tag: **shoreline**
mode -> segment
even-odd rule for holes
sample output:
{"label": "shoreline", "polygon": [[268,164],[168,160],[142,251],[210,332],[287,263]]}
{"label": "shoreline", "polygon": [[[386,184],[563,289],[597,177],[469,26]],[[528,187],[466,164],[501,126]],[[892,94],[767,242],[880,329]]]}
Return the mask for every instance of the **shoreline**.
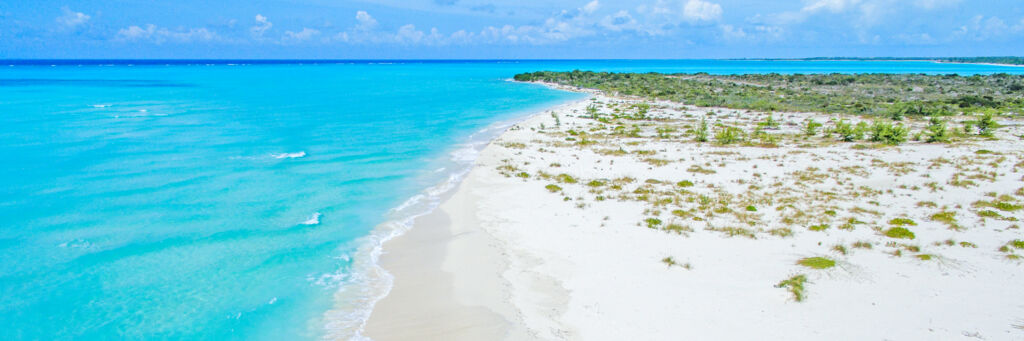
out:
{"label": "shoreline", "polygon": [[[1011,212],[996,220],[986,220],[975,204],[995,193],[1002,199],[1019,186],[1015,165],[998,163],[1000,176],[962,189],[954,183],[941,191],[929,178],[958,180],[966,166],[947,161],[984,163],[1008,157],[1013,163],[1024,159],[1018,126],[1006,126],[998,143],[969,141],[946,145],[912,142],[896,147],[861,148],[856,145],[801,137],[800,123],[810,116],[821,122],[863,118],[811,113],[773,113],[787,142],[775,147],[702,145],[654,129],[670,123],[683,128],[709,112],[726,125],[757,126],[768,114],[721,108],[696,108],[663,101],[651,102],[652,125],[637,125],[639,137],[618,135],[587,115],[587,107],[596,102],[605,112],[621,112],[644,100],[590,92],[595,101],[581,100],[548,112],[539,112],[513,126],[487,145],[457,189],[434,212],[417,220],[410,232],[387,243],[379,264],[395,276],[392,293],[380,300],[366,324],[365,335],[375,340],[612,339],[942,339],[977,336],[993,338],[1018,336],[1024,320],[1024,307],[1014,303],[1024,298],[999,288],[1017,287],[1024,278],[1012,275],[1020,266],[999,247],[1022,235]],[[917,239],[892,239],[885,230],[892,223],[908,221]],[[815,256],[835,261],[825,269],[808,268],[797,263]],[[805,276],[797,298],[780,281]],[[941,210],[958,218],[960,223],[943,223],[932,215]],[[694,203],[705,201],[729,206],[697,208]],[[907,121],[917,131],[927,122]],[[691,181],[683,191],[673,186]],[[988,157],[974,152],[983,146]]]}
{"label": "shoreline", "polygon": [[[484,142],[482,148],[476,149],[476,156],[458,178],[437,186],[452,186],[440,192],[438,197],[432,198],[435,203],[425,210],[406,218],[404,224],[405,228],[375,228],[375,236],[384,231],[389,236],[383,238],[373,237],[379,241],[364,243],[374,248],[370,262],[376,265],[376,271],[387,280],[376,284],[387,283],[385,293],[372,301],[369,318],[364,319],[355,336],[363,338],[370,335],[375,340],[396,339],[423,339],[423,335],[430,335],[429,330],[439,330],[443,329],[423,326],[414,333],[385,333],[381,336],[375,336],[378,324],[389,326],[383,330],[409,329],[407,307],[390,307],[388,301],[406,302],[412,299],[406,295],[405,285],[396,284],[392,278],[404,278],[399,283],[417,282],[417,290],[423,290],[422,285],[433,285],[432,293],[444,293],[443,286],[452,284],[436,281],[444,276],[437,276],[445,253],[437,247],[437,239],[441,236],[453,237],[449,232],[451,218],[446,206],[452,200],[466,196],[461,189],[470,176],[480,158],[503,133],[520,123],[560,108],[585,103],[587,98],[565,101],[514,119],[498,122],[484,130],[501,130]],[[451,305],[444,308],[428,311],[414,319],[421,320],[437,311],[453,311],[458,318],[450,321],[458,326],[453,328],[466,329],[461,321],[484,315],[489,311],[456,305]],[[492,330],[498,327],[497,319],[491,318],[477,318],[474,324],[488,326]],[[558,90],[573,92],[581,92],[548,84],[536,83]],[[380,322],[380,311],[396,317]],[[447,295],[448,300],[420,304],[439,304],[453,301],[456,297]],[[479,333],[469,332],[473,336],[467,339],[481,339]],[[423,273],[424,265],[429,265],[426,269],[435,270]],[[391,220],[381,226],[396,223]],[[410,256],[416,260],[403,259]]]}

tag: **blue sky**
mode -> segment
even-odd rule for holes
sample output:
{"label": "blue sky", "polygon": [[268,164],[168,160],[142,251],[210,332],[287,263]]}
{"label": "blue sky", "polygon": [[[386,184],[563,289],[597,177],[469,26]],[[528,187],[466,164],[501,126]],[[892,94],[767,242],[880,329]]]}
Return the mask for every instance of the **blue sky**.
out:
{"label": "blue sky", "polygon": [[577,1],[531,0],[502,1],[486,0],[262,0],[240,1],[186,0],[167,1],[147,0],[6,0],[0,3],[0,58],[705,58],[851,56],[945,56],[1024,55],[1024,0],[781,0],[777,1],[703,0],[585,0]]}

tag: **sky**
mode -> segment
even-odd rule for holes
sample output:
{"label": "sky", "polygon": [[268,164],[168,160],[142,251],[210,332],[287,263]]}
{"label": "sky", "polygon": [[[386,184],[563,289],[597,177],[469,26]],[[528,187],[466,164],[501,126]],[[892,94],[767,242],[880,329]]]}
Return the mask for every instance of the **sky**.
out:
{"label": "sky", "polygon": [[504,59],[627,58],[646,59],[737,58],[848,57],[1024,56],[1024,0],[653,0],[376,0],[354,1],[328,0],[61,0],[5,0],[0,3],[0,59],[41,58],[124,58],[311,59]]}

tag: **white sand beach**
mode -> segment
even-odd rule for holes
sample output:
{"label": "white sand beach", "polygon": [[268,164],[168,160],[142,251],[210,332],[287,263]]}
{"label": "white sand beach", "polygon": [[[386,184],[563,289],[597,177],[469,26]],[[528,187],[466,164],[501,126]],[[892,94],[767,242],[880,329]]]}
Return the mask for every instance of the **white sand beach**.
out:
{"label": "white sand beach", "polygon": [[[381,265],[395,276],[391,293],[378,303],[362,334],[377,340],[911,340],[1024,340],[1024,249],[1012,242],[1024,239],[1019,220],[1024,218],[1024,145],[1021,122],[1005,122],[994,139],[968,138],[946,144],[911,141],[895,147],[863,142],[846,143],[821,135],[805,137],[802,124],[810,117],[829,127],[841,116],[804,113],[776,113],[771,117],[780,125],[763,129],[777,140],[720,146],[713,141],[698,143],[688,133],[705,117],[714,135],[716,122],[752,130],[769,115],[741,110],[696,108],[668,102],[652,102],[647,118],[601,122],[586,111],[592,105],[602,114],[630,111],[641,100],[594,94],[588,99],[539,113],[509,129],[482,152],[474,169],[438,210],[417,220],[411,231],[385,244]],[[925,122],[907,122],[918,132]]]}

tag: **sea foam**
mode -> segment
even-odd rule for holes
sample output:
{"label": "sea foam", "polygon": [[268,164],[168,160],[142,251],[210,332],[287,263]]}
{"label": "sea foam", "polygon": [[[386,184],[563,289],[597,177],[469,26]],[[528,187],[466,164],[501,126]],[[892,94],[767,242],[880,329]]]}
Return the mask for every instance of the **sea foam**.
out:
{"label": "sea foam", "polygon": [[303,225],[316,225],[320,224],[320,219],[322,215],[321,213],[317,212],[301,223]]}
{"label": "sea foam", "polygon": [[296,158],[301,158],[306,156],[306,153],[303,151],[299,151],[301,152],[289,153],[272,154],[272,157],[277,159]]}

